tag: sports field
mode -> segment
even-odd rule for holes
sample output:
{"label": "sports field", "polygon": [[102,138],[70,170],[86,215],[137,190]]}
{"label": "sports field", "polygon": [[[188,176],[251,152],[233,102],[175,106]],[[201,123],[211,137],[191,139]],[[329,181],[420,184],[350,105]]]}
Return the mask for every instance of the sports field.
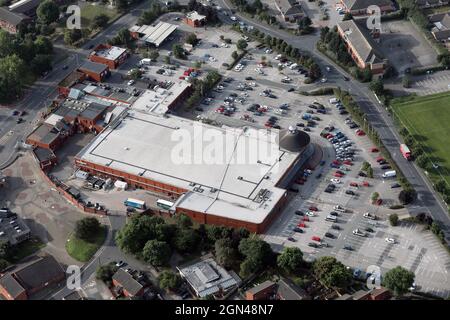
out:
{"label": "sports field", "polygon": [[438,169],[450,185],[450,98],[450,92],[413,98],[410,100],[392,104],[397,117],[399,117],[401,122],[418,141],[427,149],[427,153],[433,161],[437,163],[443,168]]}

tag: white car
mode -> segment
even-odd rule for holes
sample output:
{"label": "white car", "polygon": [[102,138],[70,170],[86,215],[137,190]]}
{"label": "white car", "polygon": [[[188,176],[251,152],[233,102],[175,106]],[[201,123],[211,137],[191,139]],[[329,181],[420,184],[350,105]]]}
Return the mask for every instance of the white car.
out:
{"label": "white car", "polygon": [[373,214],[369,212],[367,212],[363,214],[363,217],[368,219],[375,220],[376,220],[376,215]]}
{"label": "white car", "polygon": [[336,184],[340,184],[341,182],[341,180],[339,179],[334,179],[334,178],[330,180],[332,183]]}
{"label": "white car", "polygon": [[386,239],[385,237],[385,241],[391,244],[395,244],[395,240],[396,239],[392,238],[387,237]]}
{"label": "white car", "polygon": [[366,236],[365,232],[364,232],[357,228],[358,229],[353,230],[353,232],[351,232],[355,235],[359,235],[358,236],[364,237]]}
{"label": "white car", "polygon": [[322,78],[320,81],[323,83],[327,82],[327,78]]}
{"label": "white car", "polygon": [[237,21],[237,18],[235,16],[231,16],[230,19],[233,21]]}
{"label": "white car", "polygon": [[314,217],[315,216],[313,212],[312,211],[308,211],[304,214],[309,217]]}
{"label": "white car", "polygon": [[134,84],[136,82],[133,80],[129,80],[127,84],[128,85],[130,86]]}

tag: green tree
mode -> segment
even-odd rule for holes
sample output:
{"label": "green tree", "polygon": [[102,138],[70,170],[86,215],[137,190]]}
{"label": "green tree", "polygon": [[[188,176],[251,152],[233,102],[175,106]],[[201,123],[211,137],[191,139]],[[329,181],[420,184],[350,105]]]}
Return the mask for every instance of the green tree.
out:
{"label": "green tree", "polygon": [[94,217],[87,217],[77,221],[75,227],[75,236],[80,239],[84,240],[89,241],[95,237],[98,233],[100,230],[101,225],[100,224],[98,220]]}
{"label": "green tree", "polygon": [[24,84],[24,77],[27,73],[27,68],[23,60],[17,56],[18,55],[13,54],[0,59],[0,101],[9,101],[17,99],[21,95]]}
{"label": "green tree", "polygon": [[186,59],[185,52],[183,48],[178,44],[174,44],[172,48],[172,49],[174,56],[178,59]]}
{"label": "green tree", "polygon": [[231,57],[232,55],[232,57],[235,61],[239,56],[240,55],[236,52],[238,51],[233,51]]}
{"label": "green tree", "polygon": [[380,95],[384,93],[384,85],[381,79],[376,79],[372,80],[369,87],[375,94]]}
{"label": "green tree", "polygon": [[426,169],[428,165],[428,158],[425,154],[421,154],[415,160],[418,166],[424,169]]}
{"label": "green tree", "polygon": [[317,259],[313,264],[313,272],[316,277],[327,287],[345,288],[350,284],[352,279],[352,275],[350,271],[340,262],[333,257],[329,257],[325,256]]}
{"label": "green tree", "polygon": [[187,37],[185,42],[192,45],[193,46],[194,46],[198,43],[198,39],[196,35],[197,34],[191,33],[187,36]]}
{"label": "green tree", "polygon": [[410,189],[401,190],[398,197],[401,204],[405,205],[410,203],[415,200],[416,196],[416,192],[415,190],[410,188]]}
{"label": "green tree", "polygon": [[155,266],[160,266],[167,265],[170,259],[171,255],[171,249],[169,245],[165,242],[156,240],[149,240],[145,245],[143,249],[142,255],[145,261]]}
{"label": "green tree", "polygon": [[353,18],[353,17],[351,13],[347,12],[344,14],[343,21],[354,19]]}
{"label": "green tree", "polygon": [[402,80],[402,84],[404,88],[410,88],[412,83],[411,78],[407,75],[405,75]]}
{"label": "green tree", "polygon": [[399,219],[398,215],[394,213],[395,214],[390,214],[389,217],[389,221],[392,227],[393,226],[397,226],[398,224]]}
{"label": "green tree", "polygon": [[119,267],[116,267],[114,263],[110,263],[106,265],[99,266],[96,271],[96,278],[103,281],[103,282],[108,283],[112,281],[112,279],[113,275],[117,272],[118,268]]}
{"label": "green tree", "polygon": [[41,2],[36,11],[39,22],[43,24],[50,24],[56,21],[59,17],[59,7],[54,1],[50,0],[43,0],[45,1]]}
{"label": "green tree", "polygon": [[64,34],[64,42],[69,45],[73,45],[76,42],[82,38],[82,33],[80,29],[65,29]]}
{"label": "green tree", "polygon": [[269,244],[256,236],[251,236],[251,237],[242,239],[239,244],[238,248],[240,253],[246,258],[241,265],[241,269],[240,272],[244,277],[248,275],[248,272],[252,273],[260,270],[264,267],[270,266],[274,264],[274,260],[275,256]]}
{"label": "green tree", "polygon": [[10,253],[11,248],[9,242],[4,240],[1,240],[0,243],[0,259],[7,259]]}
{"label": "green tree", "polygon": [[149,53],[148,57],[152,60],[155,61],[157,60],[159,56],[159,52],[156,50],[151,50]]}
{"label": "green tree", "polygon": [[303,254],[301,250],[299,248],[295,247],[285,247],[282,252],[277,258],[277,265],[284,270],[289,273],[293,273],[298,270],[301,266],[303,262]]}
{"label": "green tree", "polygon": [[237,258],[236,251],[232,246],[231,248],[230,241],[227,239],[223,238],[216,241],[214,246],[215,250],[215,255],[217,262],[225,268],[227,269],[231,268],[236,261]]}
{"label": "green tree", "polygon": [[241,50],[241,51],[245,50],[248,46],[247,40],[246,42],[244,39],[239,39],[236,44],[237,49]]}
{"label": "green tree", "polygon": [[116,241],[120,249],[126,252],[135,254],[140,253],[147,242],[148,241],[156,238],[157,234],[157,225],[164,224],[164,220],[160,217],[143,215],[134,215],[131,219],[116,235]]}
{"label": "green tree", "polygon": [[413,285],[415,276],[413,272],[407,270],[400,266],[397,266],[389,271],[384,275],[382,283],[387,288],[393,291],[394,295],[399,296],[404,294],[408,292],[408,289]]}
{"label": "green tree", "polygon": [[102,13],[95,16],[92,21],[92,27],[95,28],[101,29],[107,26],[109,19],[108,15]]}
{"label": "green tree", "polygon": [[191,218],[188,216],[184,214],[179,214],[176,218],[176,222],[178,227],[182,229],[184,229],[192,227],[193,224]]}
{"label": "green tree", "polygon": [[52,68],[52,56],[50,55],[44,54],[41,54],[37,55],[31,60],[30,65],[32,70],[34,74],[39,75],[41,75],[46,72],[51,70]]}
{"label": "green tree", "polygon": [[177,289],[182,285],[182,281],[181,277],[177,274],[173,273],[175,272],[165,270],[160,274],[158,278],[160,287],[166,290],[172,290]]}
{"label": "green tree", "polygon": [[4,259],[0,259],[0,272],[7,268],[9,264],[8,261],[7,261]]}
{"label": "green tree", "polygon": [[34,43],[36,54],[42,54],[47,55],[53,53],[53,45],[49,38],[42,36],[38,36],[34,42]]}
{"label": "green tree", "polygon": [[170,56],[164,56],[164,63],[169,64],[171,64],[171,61]]}
{"label": "green tree", "polygon": [[177,233],[174,240],[174,245],[175,249],[181,253],[189,253],[194,252],[197,248],[200,239],[198,235],[195,230],[191,229],[182,229],[177,232]]}

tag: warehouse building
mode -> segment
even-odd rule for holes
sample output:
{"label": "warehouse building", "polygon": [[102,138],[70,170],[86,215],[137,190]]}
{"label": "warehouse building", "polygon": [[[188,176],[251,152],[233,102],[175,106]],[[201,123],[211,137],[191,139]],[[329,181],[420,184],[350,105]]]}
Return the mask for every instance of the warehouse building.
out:
{"label": "warehouse building", "polygon": [[[243,227],[253,232],[262,233],[281,210],[287,199],[287,187],[294,175],[312,154],[314,149],[307,134],[292,127],[279,133],[269,130],[259,130],[251,128],[220,128],[177,117],[131,110],[125,110],[121,118],[117,119],[97,136],[75,158],[75,165],[82,170],[98,175],[124,181],[130,186],[144,189],[163,194],[173,198],[175,203],[170,211],[174,214],[184,213],[199,223],[222,225],[233,227]],[[212,136],[215,144],[207,143]]]}
{"label": "warehouse building", "polygon": [[79,71],[84,73],[88,78],[97,82],[102,82],[106,77],[110,75],[109,67],[107,65],[90,61],[85,61],[78,69]]}
{"label": "warehouse building", "polygon": [[185,19],[184,18],[185,23],[191,26],[192,27],[200,27],[205,25],[206,23],[206,16],[200,14],[196,11],[192,11],[192,12],[187,13]]}
{"label": "warehouse building", "polygon": [[158,48],[177,28],[177,26],[169,23],[160,21],[154,26],[144,25],[140,26],[136,25],[129,29],[132,37],[137,40],[142,44],[152,45]]}

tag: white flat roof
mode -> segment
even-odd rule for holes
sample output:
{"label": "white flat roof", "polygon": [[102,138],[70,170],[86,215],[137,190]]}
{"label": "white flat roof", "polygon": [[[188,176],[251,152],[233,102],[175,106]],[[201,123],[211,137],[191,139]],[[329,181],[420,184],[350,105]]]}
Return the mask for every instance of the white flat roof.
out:
{"label": "white flat roof", "polygon": [[206,18],[206,16],[200,14],[196,11],[194,11],[187,13],[186,16],[188,19],[195,20],[202,20]]}
{"label": "white flat roof", "polygon": [[112,47],[94,51],[97,56],[103,57],[109,60],[115,60],[121,56],[126,50],[126,49],[120,47],[112,46]]}
{"label": "white flat roof", "polygon": [[159,46],[168,36],[176,30],[178,26],[165,22],[160,21],[157,25],[153,26],[146,25],[138,26],[134,26],[129,29],[132,32],[136,32],[143,35],[140,40],[156,45],[154,46]]}
{"label": "white flat roof", "polygon": [[153,112],[159,114],[163,114],[167,112],[170,106],[178,96],[184,92],[191,84],[185,81],[180,81],[175,83],[168,89],[160,88],[156,90],[148,90],[144,91],[140,97],[131,105],[133,109],[142,111],[147,112]]}
{"label": "white flat roof", "polygon": [[[275,186],[287,170],[297,161],[299,154],[279,150],[276,132],[268,130],[225,128],[220,128],[173,116],[169,117],[129,110],[126,116],[113,127],[108,127],[77,155],[78,159],[106,166],[118,170],[189,190],[187,194],[179,199],[176,204],[178,207],[254,223],[261,223],[281,197],[285,196],[285,190]],[[262,191],[267,190],[263,199],[257,197]],[[219,141],[221,142],[213,145],[210,141]]]}

